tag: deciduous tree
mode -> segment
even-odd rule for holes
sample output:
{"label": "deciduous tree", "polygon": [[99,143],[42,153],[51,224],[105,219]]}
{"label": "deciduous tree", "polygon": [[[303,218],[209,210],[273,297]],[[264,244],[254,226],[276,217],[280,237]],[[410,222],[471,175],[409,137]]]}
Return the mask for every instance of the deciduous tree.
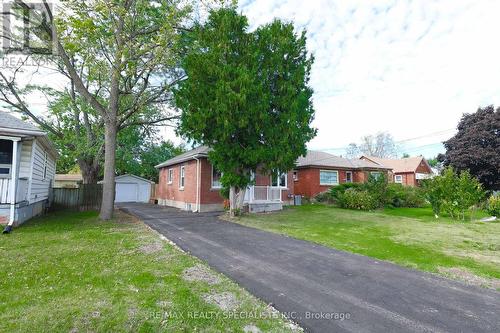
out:
{"label": "deciduous tree", "polygon": [[484,108],[479,108],[476,113],[470,114],[464,114],[457,127],[458,131],[456,135],[444,143],[446,150],[445,155],[440,157],[444,164],[450,166],[460,171],[467,170],[481,182],[486,189],[491,190],[500,190],[500,107],[495,110],[493,106],[489,106]]}

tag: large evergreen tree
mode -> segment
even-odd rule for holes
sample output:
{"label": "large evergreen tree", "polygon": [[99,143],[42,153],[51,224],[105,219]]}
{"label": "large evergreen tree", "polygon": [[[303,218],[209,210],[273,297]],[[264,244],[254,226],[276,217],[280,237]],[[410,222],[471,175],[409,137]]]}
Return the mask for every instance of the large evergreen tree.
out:
{"label": "large evergreen tree", "polygon": [[276,20],[269,24],[260,27],[253,32],[249,32],[247,18],[238,14],[234,6],[211,11],[207,22],[194,28],[192,32],[186,34],[187,48],[183,66],[187,76],[174,93],[177,106],[182,110],[180,133],[197,143],[206,144],[213,149],[209,156],[210,160],[223,174],[221,181],[224,186],[230,189],[231,208],[241,207],[246,187],[251,181],[251,172],[257,169],[272,173],[293,168],[296,158],[306,153],[306,142],[315,136],[316,130],[311,128],[314,112],[311,98],[312,90],[308,85],[313,58],[307,53],[305,31],[297,36],[292,24]]}
{"label": "large evergreen tree", "polygon": [[484,108],[479,108],[477,112],[472,114],[464,114],[457,127],[458,131],[456,135],[444,143],[446,150],[446,154],[440,157],[443,161],[445,165],[453,166],[453,168],[460,171],[467,170],[481,182],[486,189],[491,190],[500,190],[500,107],[495,110],[493,106],[489,106]]}

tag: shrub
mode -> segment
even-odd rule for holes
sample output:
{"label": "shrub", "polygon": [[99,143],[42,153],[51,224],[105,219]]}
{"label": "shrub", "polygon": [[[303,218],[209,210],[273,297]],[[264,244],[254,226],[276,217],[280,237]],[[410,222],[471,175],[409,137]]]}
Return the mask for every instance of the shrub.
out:
{"label": "shrub", "polygon": [[368,191],[350,188],[339,194],[338,202],[339,206],[343,208],[363,210],[372,210],[378,208],[378,202]]}
{"label": "shrub", "polygon": [[488,199],[486,207],[487,211],[490,215],[495,216],[498,218],[500,218],[500,196],[495,196],[493,195]]}
{"label": "shrub", "polygon": [[424,189],[425,197],[430,203],[437,218],[442,210],[448,213],[452,218],[456,219],[460,218],[465,220],[465,212],[482,200],[484,196],[484,192],[481,185],[478,180],[471,176],[468,171],[462,171],[459,176],[454,172],[452,168],[446,168],[442,174],[424,182]]}
{"label": "shrub", "polygon": [[386,177],[384,174],[380,174],[377,178],[370,174],[368,181],[364,186],[364,187],[369,193],[375,201],[377,206],[381,208],[390,202],[390,199],[388,195],[388,185]]}
{"label": "shrub", "polygon": [[425,204],[425,200],[421,189],[416,187],[406,186],[399,184],[392,183],[387,185],[387,197],[388,201],[387,204],[393,207],[405,207],[414,208],[423,207]]}
{"label": "shrub", "polygon": [[321,203],[332,203],[332,199],[330,194],[329,191],[325,191],[327,192],[324,192],[317,194],[314,198],[315,201]]}
{"label": "shrub", "polygon": [[338,202],[339,198],[346,190],[351,189],[361,189],[364,185],[360,183],[343,183],[338,185],[331,188],[330,188],[329,192],[328,192],[330,196],[332,201],[337,202]]}

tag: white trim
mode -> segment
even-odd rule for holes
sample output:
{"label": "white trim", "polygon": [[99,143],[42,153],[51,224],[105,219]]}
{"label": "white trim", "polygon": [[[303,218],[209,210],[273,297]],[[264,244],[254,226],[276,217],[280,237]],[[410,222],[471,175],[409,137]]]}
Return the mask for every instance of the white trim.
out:
{"label": "white trim", "polygon": [[[222,185],[216,186],[214,186],[213,177],[214,173],[214,169],[215,170],[213,165],[211,164],[212,169],[211,172],[211,189],[217,189],[217,190],[222,188]],[[222,177],[222,172],[221,175]],[[219,182],[220,184],[220,179]]]}
{"label": "white trim", "polygon": [[6,136],[0,135],[0,140],[18,141],[22,140],[21,139],[20,137]]}
{"label": "white trim", "polygon": [[[339,184],[339,171],[337,170],[328,170],[320,169],[319,172],[319,176],[320,186],[334,186]],[[321,183],[321,172],[334,173],[338,174],[337,175],[337,179],[336,183]]]}
{"label": "white trim", "polygon": [[19,147],[18,140],[13,141],[12,169],[11,173],[10,206],[10,212],[9,225],[13,225],[15,218],[15,207],[17,191],[18,166],[18,159]]}
{"label": "white trim", "polygon": [[167,184],[172,184],[173,182],[173,178],[174,170],[173,168],[169,168],[167,171]]}
{"label": "white trim", "polygon": [[[275,187],[273,184],[273,176],[270,176],[270,187],[280,188],[284,190],[287,190],[288,188],[288,172],[284,172],[284,173],[279,172],[277,176],[276,181],[277,185]],[[280,181],[280,179],[282,175],[285,175],[285,185],[283,186],[281,186]]]}
{"label": "white trim", "polygon": [[[394,175],[394,182],[400,184],[404,183],[403,182],[403,176],[401,175]],[[400,180],[398,181],[397,179],[399,178]]]}
{"label": "white trim", "polygon": [[181,165],[180,167],[179,178],[179,189],[182,190],[184,189],[185,185],[185,165]]}

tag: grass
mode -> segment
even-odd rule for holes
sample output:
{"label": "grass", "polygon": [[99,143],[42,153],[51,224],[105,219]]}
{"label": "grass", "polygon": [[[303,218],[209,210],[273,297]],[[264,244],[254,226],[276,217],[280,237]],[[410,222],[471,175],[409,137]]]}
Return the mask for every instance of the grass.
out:
{"label": "grass", "polygon": [[[280,317],[270,316],[269,308],[230,280],[204,267],[221,281],[214,285],[198,280],[189,282],[182,277],[186,269],[203,263],[160,240],[158,235],[126,214],[120,214],[111,222],[99,222],[95,213],[74,213],[62,212],[34,220],[16,229],[9,235],[0,235],[0,332],[42,331],[49,332],[87,332],[91,331],[136,332],[189,332],[193,331],[214,332],[226,331],[241,332],[246,325],[254,325],[263,331],[282,332],[291,328]],[[257,318],[243,315],[238,318],[231,318],[232,311],[225,311],[205,301],[204,295],[225,293],[235,296],[238,304],[234,311],[245,313],[255,313],[268,315]]]}
{"label": "grass", "polygon": [[[320,205],[306,205],[290,208],[278,213],[245,216],[234,221],[245,225],[310,241],[334,248],[393,262],[404,266],[441,274],[475,284],[500,289],[500,223],[466,222],[454,221],[445,217],[436,220],[430,208],[401,208],[372,212],[353,211]],[[483,216],[479,213],[475,216]]]}

